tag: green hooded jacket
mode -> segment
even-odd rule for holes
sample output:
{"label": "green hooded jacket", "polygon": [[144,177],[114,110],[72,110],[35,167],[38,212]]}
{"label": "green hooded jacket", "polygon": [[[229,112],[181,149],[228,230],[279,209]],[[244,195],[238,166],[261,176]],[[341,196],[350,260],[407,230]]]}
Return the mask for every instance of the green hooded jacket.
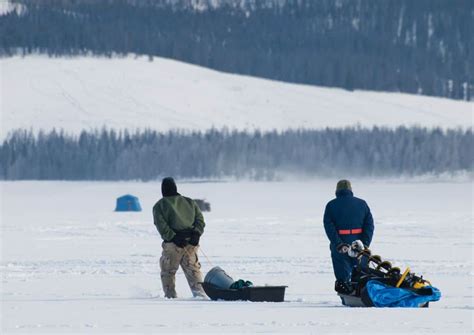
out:
{"label": "green hooded jacket", "polygon": [[164,241],[171,241],[176,234],[176,232],[189,230],[196,231],[201,235],[203,234],[205,225],[204,219],[201,211],[194,200],[180,195],[176,195],[174,196],[168,196],[161,199],[154,205],[153,210],[154,223]]}

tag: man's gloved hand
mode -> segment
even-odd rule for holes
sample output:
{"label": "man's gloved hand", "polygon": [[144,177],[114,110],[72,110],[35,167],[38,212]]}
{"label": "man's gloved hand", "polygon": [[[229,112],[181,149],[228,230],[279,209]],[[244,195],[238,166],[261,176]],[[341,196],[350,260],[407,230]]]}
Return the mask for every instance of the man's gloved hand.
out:
{"label": "man's gloved hand", "polygon": [[361,240],[356,240],[351,243],[350,251],[349,249],[348,254],[351,257],[356,258],[362,250],[367,249]]}
{"label": "man's gloved hand", "polygon": [[184,237],[177,234],[178,235],[175,235],[171,241],[172,242],[177,246],[181,248],[185,247],[188,243]]}
{"label": "man's gloved hand", "polygon": [[348,244],[344,243],[340,243],[336,248],[338,252],[343,254],[348,252],[350,250],[350,246]]}
{"label": "man's gloved hand", "polygon": [[364,244],[361,240],[356,240],[352,242],[351,247],[352,249],[361,251],[365,249],[366,248]]}
{"label": "man's gloved hand", "polygon": [[349,250],[348,253],[349,256],[354,258],[357,257],[358,254],[365,249],[364,245],[360,240],[356,240],[352,242]]}
{"label": "man's gloved hand", "polygon": [[193,232],[190,239],[189,244],[193,246],[198,246],[200,240],[200,236],[201,236],[199,232],[195,231],[193,231]]}

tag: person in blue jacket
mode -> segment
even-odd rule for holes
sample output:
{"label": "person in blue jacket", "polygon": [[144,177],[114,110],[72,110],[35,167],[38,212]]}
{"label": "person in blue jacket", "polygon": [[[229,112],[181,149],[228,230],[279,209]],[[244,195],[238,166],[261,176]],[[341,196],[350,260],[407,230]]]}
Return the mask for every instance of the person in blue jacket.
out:
{"label": "person in blue jacket", "polygon": [[347,253],[350,248],[351,243],[359,239],[365,247],[369,247],[374,233],[374,224],[372,215],[367,203],[363,200],[353,196],[351,184],[349,180],[341,180],[337,183],[336,190],[336,198],[332,200],[326,205],[323,222],[326,233],[330,241],[331,258],[336,279],[335,286],[335,290],[340,293],[349,294],[353,291],[350,281],[353,267],[356,265],[356,259],[351,257]]}

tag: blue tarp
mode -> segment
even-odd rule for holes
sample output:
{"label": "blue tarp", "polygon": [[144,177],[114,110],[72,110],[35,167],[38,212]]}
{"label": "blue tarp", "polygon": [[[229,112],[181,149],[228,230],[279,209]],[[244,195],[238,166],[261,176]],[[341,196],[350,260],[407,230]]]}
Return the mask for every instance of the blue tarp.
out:
{"label": "blue tarp", "polygon": [[419,307],[427,302],[438,301],[441,296],[441,292],[436,288],[431,286],[427,286],[422,289],[423,294],[418,294],[410,290],[388,286],[376,280],[371,280],[366,285],[367,292],[375,307]]}
{"label": "blue tarp", "polygon": [[117,198],[115,211],[141,211],[142,209],[140,205],[139,200],[138,198],[132,195],[127,194],[118,198]]}

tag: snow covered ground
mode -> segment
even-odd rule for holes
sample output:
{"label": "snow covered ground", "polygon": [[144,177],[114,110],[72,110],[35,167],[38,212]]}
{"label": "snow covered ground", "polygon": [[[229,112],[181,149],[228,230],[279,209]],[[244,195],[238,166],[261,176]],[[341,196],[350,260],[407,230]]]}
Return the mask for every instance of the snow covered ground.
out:
{"label": "snow covered ground", "polygon": [[473,103],[446,99],[405,94],[358,91],[351,92],[339,89],[291,84],[237,75],[227,74],[171,60],[156,57],[151,63],[145,57],[114,59],[85,57],[75,58],[48,58],[44,56],[28,56],[24,58],[16,57],[0,59],[1,83],[1,135],[2,139],[10,130],[18,128],[50,130],[54,127],[77,133],[81,130],[105,126],[118,129],[150,128],[165,131],[173,128],[202,129],[227,127],[241,129],[261,129],[316,128],[353,126],[359,124],[365,127],[377,126],[421,125],[427,127],[439,126],[445,128],[472,127],[473,113]]}
{"label": "snow covered ground", "polygon": [[[179,301],[170,301],[163,298],[159,276],[160,239],[152,223],[151,208],[160,195],[160,183],[24,182],[1,182],[1,333],[132,332],[136,333],[201,332],[207,333],[252,332],[413,333],[473,333],[473,204],[472,181],[445,182],[419,181],[353,180],[355,193],[368,200],[376,221],[376,230],[372,250],[402,267],[409,265],[414,272],[422,274],[443,292],[443,298],[428,309],[354,309],[342,307],[333,290],[333,277],[327,241],[321,222],[324,205],[333,195],[336,180],[317,180],[305,182],[240,183],[179,183],[181,193],[194,197],[208,198],[213,210],[205,215],[208,226],[201,245],[210,261],[201,256],[204,274],[214,265],[219,265],[235,278],[249,279],[258,284],[288,285],[286,301],[281,303],[221,302],[193,300],[181,270],[177,274]],[[138,195],[145,210],[140,213],[114,213],[115,198],[126,193]]]}

